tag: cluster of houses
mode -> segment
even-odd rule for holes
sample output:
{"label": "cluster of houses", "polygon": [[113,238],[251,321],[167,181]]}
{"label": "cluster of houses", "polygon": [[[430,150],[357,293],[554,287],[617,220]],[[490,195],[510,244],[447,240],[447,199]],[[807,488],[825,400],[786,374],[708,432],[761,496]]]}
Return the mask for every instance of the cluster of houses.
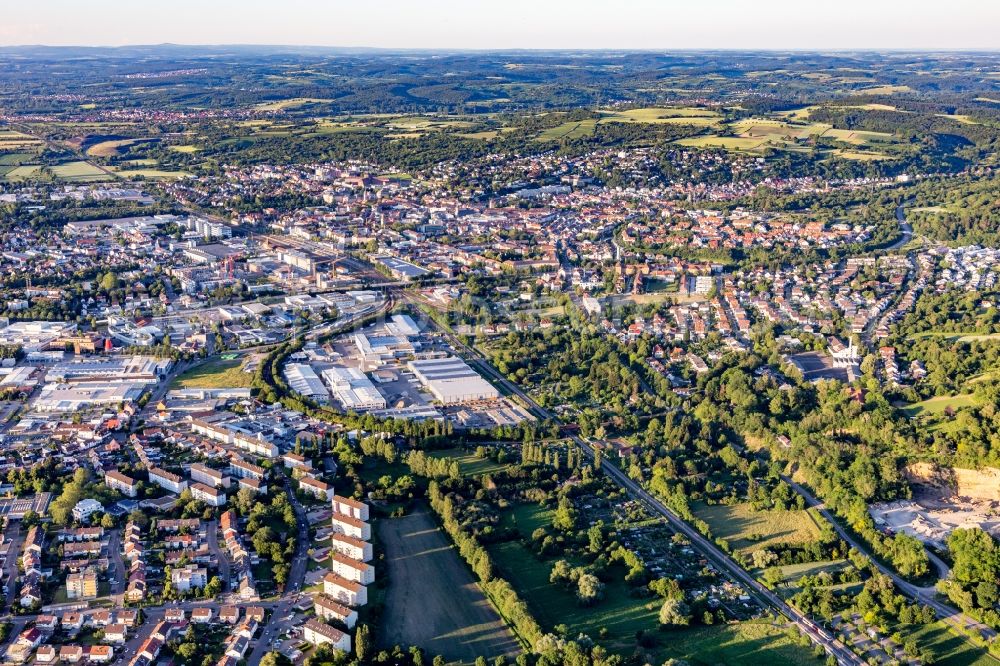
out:
{"label": "cluster of houses", "polygon": [[[59,616],[52,614],[37,615],[32,626],[22,631],[12,642],[6,652],[5,661],[9,663],[26,663],[34,654],[34,664],[101,664],[113,662],[116,648],[122,647],[140,624],[140,611],[128,609],[96,610],[85,613],[68,611]],[[86,629],[93,631],[98,642],[78,643],[78,636]]]}
{"label": "cluster of houses", "polygon": [[220,518],[220,526],[225,546],[231,561],[231,581],[234,582],[239,595],[243,600],[255,600],[259,597],[253,575],[251,554],[244,544],[239,529],[238,518],[234,511],[230,510],[223,513]]}
{"label": "cluster of houses", "polygon": [[131,519],[125,526],[122,536],[123,558],[129,568],[128,578],[124,595],[125,600],[132,603],[142,602],[146,597],[148,589],[145,557],[146,551],[141,527]]}
{"label": "cluster of houses", "polygon": [[19,596],[19,602],[22,607],[29,608],[40,604],[42,600],[42,554],[44,546],[44,531],[37,526],[31,526],[27,532],[22,549],[21,563],[22,575]]}

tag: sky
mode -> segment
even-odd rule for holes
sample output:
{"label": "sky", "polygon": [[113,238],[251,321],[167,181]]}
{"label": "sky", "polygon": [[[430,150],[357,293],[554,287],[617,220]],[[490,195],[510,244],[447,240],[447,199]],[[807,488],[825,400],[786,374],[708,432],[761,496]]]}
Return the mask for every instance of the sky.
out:
{"label": "sky", "polygon": [[106,46],[165,43],[190,44],[259,44],[397,48],[494,49],[797,49],[1000,49],[1000,3],[995,0],[610,0],[31,0],[0,2],[0,46],[31,44]]}

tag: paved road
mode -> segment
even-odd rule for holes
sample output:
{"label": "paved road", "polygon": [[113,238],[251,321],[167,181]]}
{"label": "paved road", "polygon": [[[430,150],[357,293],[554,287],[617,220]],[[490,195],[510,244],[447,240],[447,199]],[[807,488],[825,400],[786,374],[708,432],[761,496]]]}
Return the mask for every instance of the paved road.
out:
{"label": "paved road", "polygon": [[108,556],[110,561],[114,568],[114,574],[111,578],[111,596],[117,596],[122,595],[126,589],[128,578],[129,570],[124,563],[122,555],[122,546],[121,529],[117,528],[109,531],[108,548]]}
{"label": "paved road", "polygon": [[24,535],[22,534],[20,522],[12,523],[6,534],[10,538],[7,553],[3,568],[5,578],[4,595],[5,593],[4,614],[8,613],[17,595],[17,585],[18,569],[17,562],[23,545]]}
{"label": "paved road", "polygon": [[912,227],[905,218],[904,205],[900,204],[896,210],[896,218],[902,235],[898,240],[884,249],[892,251],[900,249],[912,240],[913,236]]}
{"label": "paved road", "polygon": [[205,526],[209,551],[213,554],[217,562],[219,572],[219,576],[223,583],[223,590],[228,592],[231,588],[231,565],[228,554],[219,546],[219,525],[217,521],[213,520],[206,523]]}
{"label": "paved road", "polygon": [[[816,644],[820,646],[840,664],[862,666],[865,662],[842,643],[828,634],[800,612],[790,606],[754,578],[714,544],[677,516],[667,507],[611,463],[603,461],[600,469],[633,496],[647,504],[654,512],[664,517],[677,532],[684,534],[701,553],[721,570],[743,583],[764,607],[768,607],[785,616]],[[483,356],[479,351],[464,344],[448,331],[441,330],[457,348],[464,351],[469,360],[495,381],[522,400],[537,415],[557,423],[559,419],[553,414],[539,405],[519,387],[502,376]],[[571,437],[578,444],[585,455],[592,459],[595,455],[593,444],[575,435]]]}

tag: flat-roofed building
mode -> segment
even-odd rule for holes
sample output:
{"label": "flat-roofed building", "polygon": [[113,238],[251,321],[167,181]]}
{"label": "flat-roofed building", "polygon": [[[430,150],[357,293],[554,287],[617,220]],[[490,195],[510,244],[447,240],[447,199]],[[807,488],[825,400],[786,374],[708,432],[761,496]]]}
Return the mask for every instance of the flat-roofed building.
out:
{"label": "flat-roofed building", "polygon": [[176,568],[171,571],[171,583],[174,588],[181,592],[187,592],[194,588],[204,588],[208,582],[207,571],[205,568],[189,564],[182,567]]}
{"label": "flat-roofed building", "polygon": [[288,363],[283,371],[290,388],[297,393],[321,402],[328,402],[330,397],[321,379],[316,374],[312,367],[307,364],[295,363]]}
{"label": "flat-roofed building", "polygon": [[483,400],[498,399],[500,395],[497,389],[479,375],[459,357],[447,357],[438,359],[426,359],[411,361],[407,365],[422,384],[440,403],[448,405]]}
{"label": "flat-roofed building", "polygon": [[322,372],[323,379],[329,387],[334,397],[342,406],[345,411],[357,411],[386,408],[387,404],[385,399],[365,373],[353,367],[331,367]]}
{"label": "flat-roofed building", "polygon": [[94,382],[155,384],[163,378],[169,370],[171,363],[170,359],[160,359],[149,356],[94,356],[75,358],[53,365],[46,374],[47,381],[67,383]]}
{"label": "flat-roofed building", "polygon": [[45,384],[42,388],[40,394],[33,404],[33,409],[40,412],[55,412],[60,413],[73,412],[92,407],[105,407],[136,402],[145,393],[145,384],[137,383],[114,383],[94,382],[96,383],[67,384],[53,383]]}
{"label": "flat-roofed building", "polygon": [[92,599],[98,597],[98,580],[97,573],[93,571],[86,571],[84,572],[68,574],[66,578],[66,590],[67,598],[72,600],[79,599]]}

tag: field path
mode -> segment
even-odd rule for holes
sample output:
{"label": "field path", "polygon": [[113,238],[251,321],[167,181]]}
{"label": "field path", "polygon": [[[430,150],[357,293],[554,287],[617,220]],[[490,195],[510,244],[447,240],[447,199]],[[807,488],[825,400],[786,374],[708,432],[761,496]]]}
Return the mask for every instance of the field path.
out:
{"label": "field path", "polygon": [[471,662],[480,655],[490,658],[500,655],[514,656],[520,652],[520,646],[478,586],[470,570],[426,506],[422,505],[413,513],[401,518],[378,520],[378,534],[385,548],[390,585],[388,589],[380,628],[375,634],[381,646],[388,647],[396,645],[421,645],[429,657],[440,654],[449,661]]}

